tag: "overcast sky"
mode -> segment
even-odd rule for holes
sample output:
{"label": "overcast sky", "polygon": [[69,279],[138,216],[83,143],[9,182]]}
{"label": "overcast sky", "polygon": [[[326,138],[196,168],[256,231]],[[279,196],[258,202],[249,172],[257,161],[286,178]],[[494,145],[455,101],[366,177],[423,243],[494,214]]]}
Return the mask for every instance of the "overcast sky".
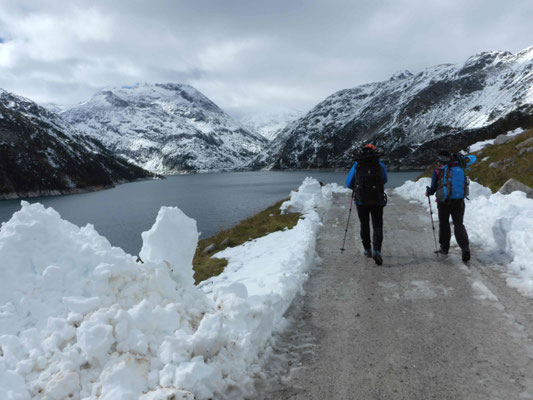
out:
{"label": "overcast sky", "polygon": [[341,1],[266,0],[116,1],[98,1],[0,0],[0,87],[40,102],[53,102],[68,106],[85,100],[102,87],[128,85],[140,82],[179,82],[193,85],[232,115],[259,114],[284,110],[307,110],[335,91],[369,82],[388,79],[397,70],[418,71],[428,66],[444,63],[463,63],[469,55],[488,50],[507,50],[516,52],[533,45],[533,0],[373,0]]}

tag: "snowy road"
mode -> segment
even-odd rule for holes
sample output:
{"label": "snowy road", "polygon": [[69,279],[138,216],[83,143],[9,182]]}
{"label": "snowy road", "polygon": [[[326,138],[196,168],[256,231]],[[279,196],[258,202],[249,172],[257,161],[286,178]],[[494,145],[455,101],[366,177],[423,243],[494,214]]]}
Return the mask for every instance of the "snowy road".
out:
{"label": "snowy road", "polygon": [[[323,259],[322,267],[312,274],[306,286],[306,293],[289,312],[295,323],[283,336],[292,349],[300,349],[300,363],[296,363],[280,389],[266,396],[273,399],[533,399],[533,302],[507,286],[500,271],[477,258],[482,252],[475,248],[469,269],[461,263],[459,252],[455,247],[448,256],[437,258],[433,253],[434,247],[429,217],[421,206],[391,193],[385,215],[384,266],[376,267],[372,260],[364,259],[358,234],[359,224],[354,212],[345,254],[339,252],[350,200],[347,194],[336,194],[331,208],[324,218],[324,225],[317,244],[317,251]],[[310,352],[309,337],[313,338]]]}

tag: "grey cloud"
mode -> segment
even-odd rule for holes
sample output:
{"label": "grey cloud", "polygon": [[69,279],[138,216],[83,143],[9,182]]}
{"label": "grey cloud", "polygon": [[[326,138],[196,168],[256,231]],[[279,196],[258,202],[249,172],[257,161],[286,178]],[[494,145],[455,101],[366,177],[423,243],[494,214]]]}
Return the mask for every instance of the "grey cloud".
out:
{"label": "grey cloud", "polygon": [[[46,0],[38,2],[26,0],[15,2],[0,0],[0,36],[10,41],[0,44],[0,86],[38,100],[69,104],[84,100],[100,87],[135,83],[172,81],[192,84],[225,109],[234,114],[259,113],[289,109],[308,109],[334,91],[372,81],[387,79],[397,70],[409,69],[415,71],[434,64],[461,62],[474,53],[486,50],[509,50],[515,52],[533,44],[529,20],[533,12],[533,3],[516,0],[502,1],[460,0],[351,1],[343,0],[320,1],[288,0],[259,1],[239,0],[209,1],[205,0],[148,2],[137,0],[69,2]],[[40,37],[49,39],[49,43],[41,43]]]}

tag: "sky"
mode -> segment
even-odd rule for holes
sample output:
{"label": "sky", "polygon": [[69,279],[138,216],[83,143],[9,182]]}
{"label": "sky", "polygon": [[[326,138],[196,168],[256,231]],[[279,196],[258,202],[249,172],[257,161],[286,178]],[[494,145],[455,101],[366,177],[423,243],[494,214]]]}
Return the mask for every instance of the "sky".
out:
{"label": "sky", "polygon": [[210,0],[157,0],[153,1],[115,0],[100,1],[0,0],[0,88],[25,96],[42,104],[52,102],[67,107],[86,100],[102,88],[143,83],[177,82],[191,84],[233,116],[258,115],[287,111],[306,111],[336,91],[370,82],[386,80],[395,72],[406,69],[415,72],[429,66],[445,63],[462,63],[470,56],[482,51],[507,50],[514,53],[533,45],[533,0],[323,0]]}

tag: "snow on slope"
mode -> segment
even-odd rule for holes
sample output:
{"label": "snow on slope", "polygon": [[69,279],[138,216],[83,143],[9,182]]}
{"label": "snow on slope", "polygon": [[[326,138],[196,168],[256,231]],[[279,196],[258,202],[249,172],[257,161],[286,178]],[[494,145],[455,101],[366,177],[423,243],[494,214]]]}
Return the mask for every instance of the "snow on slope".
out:
{"label": "snow on slope", "polygon": [[309,267],[316,261],[315,242],[320,223],[319,209],[328,206],[332,191],[341,190],[337,185],[321,187],[317,181],[308,177],[283,208],[303,212],[304,216],[293,229],[275,233],[217,254],[229,258],[229,264],[222,274],[205,282],[199,288],[193,285],[191,264],[198,237],[195,221],[184,215],[179,209],[162,207],[151,230],[143,233],[142,264],[100,236],[91,225],[80,228],[61,219],[58,213],[39,204],[22,203],[22,209],[0,228],[0,273],[4,278],[0,283],[0,398],[7,400],[39,399],[136,400],[192,399],[194,394],[200,399],[254,397],[254,381],[261,373],[261,353],[267,349],[272,334],[283,327],[283,315],[306,280]]}
{"label": "snow on slope", "polygon": [[[394,75],[387,81],[367,84],[335,93],[317,105],[306,115],[283,130],[279,135],[278,142],[270,152],[270,158],[257,160],[255,164],[269,164],[279,168],[348,167],[352,161],[353,154],[363,143],[373,142],[386,152],[393,152],[395,160],[406,158],[425,143],[464,131],[485,127],[507,116],[513,111],[522,109],[525,114],[531,116],[533,112],[533,46],[516,54],[505,52],[484,52],[471,57],[462,65],[446,64],[428,68],[417,74],[406,71]],[[480,139],[473,138],[472,144]]]}
{"label": "snow on slope", "polygon": [[[491,260],[501,260],[508,272],[507,281],[508,285],[516,288],[526,296],[533,297],[533,200],[527,198],[525,193],[516,191],[508,195],[498,193],[492,194],[491,190],[480,185],[475,182],[471,182],[469,199],[465,199],[466,207],[464,220],[474,252],[481,252],[489,256]],[[395,189],[396,193],[407,199],[416,200],[430,211],[425,193],[426,186],[430,186],[431,178],[423,178],[416,182],[408,181],[402,186]],[[454,237],[451,242],[456,245]],[[438,216],[434,215],[434,219],[438,220]]]}
{"label": "snow on slope", "polygon": [[149,176],[148,172],[141,169],[113,156],[95,139],[84,136],[59,116],[30,100],[0,89],[0,198],[66,193],[97,187],[111,186],[115,183]]}
{"label": "snow on slope", "polygon": [[111,150],[143,168],[161,173],[169,173],[187,170],[201,171],[235,169],[241,166],[261,150],[266,142],[264,138],[248,131],[197,90],[188,85],[170,84],[147,84],[102,90],[86,102],[67,110],[61,114],[79,130],[100,140]]}
{"label": "snow on slope", "polygon": [[249,131],[258,133],[270,141],[275,140],[281,131],[290,123],[303,116],[303,112],[292,110],[294,111],[260,115],[248,115],[239,119],[242,125],[246,127]]}
{"label": "snow on slope", "polygon": [[46,107],[41,106],[29,99],[7,91],[0,88],[0,105],[7,109],[20,114],[39,125],[46,125],[50,128],[50,134],[57,138],[57,132],[61,132],[69,137],[76,137],[80,135],[73,127],[64,120],[58,116],[55,112],[50,110]]}

